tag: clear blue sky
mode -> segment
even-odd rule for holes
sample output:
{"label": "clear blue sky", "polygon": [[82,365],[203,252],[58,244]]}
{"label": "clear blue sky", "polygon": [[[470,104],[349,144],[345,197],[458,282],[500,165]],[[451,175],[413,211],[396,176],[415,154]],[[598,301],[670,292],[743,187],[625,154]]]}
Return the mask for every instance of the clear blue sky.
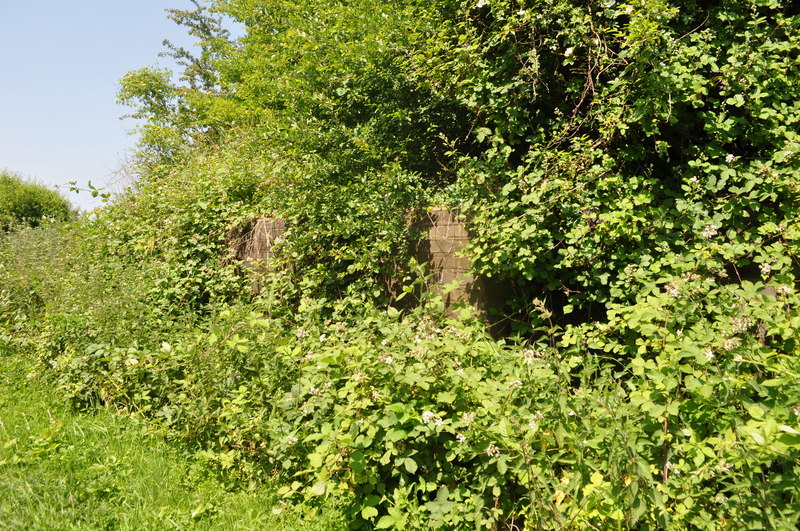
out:
{"label": "clear blue sky", "polygon": [[[0,167],[53,187],[74,180],[85,187],[87,180],[96,186],[115,186],[116,176],[136,138],[127,133],[136,126],[132,120],[119,120],[128,110],[115,102],[119,79],[128,71],[150,65],[175,67],[170,58],[158,58],[164,38],[187,48],[192,42],[184,30],[166,17],[166,8],[192,9],[190,0],[0,0]],[[74,204],[88,210],[98,205],[86,192],[67,195]]]}

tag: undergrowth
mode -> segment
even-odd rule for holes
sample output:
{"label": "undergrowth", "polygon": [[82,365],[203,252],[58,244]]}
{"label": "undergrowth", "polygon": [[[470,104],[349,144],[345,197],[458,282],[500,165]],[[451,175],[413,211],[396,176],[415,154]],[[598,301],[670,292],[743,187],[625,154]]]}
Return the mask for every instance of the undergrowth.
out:
{"label": "undergrowth", "polygon": [[0,345],[0,523],[3,529],[301,529],[335,530],[344,527],[342,514],[328,504],[323,508],[297,510],[282,503],[272,486],[263,485],[259,488],[232,488],[196,460],[190,459],[152,434],[152,430],[139,420],[122,416],[113,408],[101,408],[88,413],[77,413],[64,401],[62,392],[38,376],[32,358],[7,344]]}

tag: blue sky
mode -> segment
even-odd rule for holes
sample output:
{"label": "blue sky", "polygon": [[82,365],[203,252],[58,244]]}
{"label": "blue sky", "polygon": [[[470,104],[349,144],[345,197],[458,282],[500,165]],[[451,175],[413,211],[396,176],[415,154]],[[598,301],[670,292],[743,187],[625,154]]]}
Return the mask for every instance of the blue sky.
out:
{"label": "blue sky", "polygon": [[[0,0],[0,165],[0,169],[6,169],[49,186],[60,185],[74,179],[84,187],[89,180],[96,186],[119,187],[119,171],[136,139],[127,133],[136,126],[132,120],[119,120],[128,110],[115,102],[119,80],[126,72],[149,65],[174,66],[169,58],[159,58],[158,53],[164,49],[161,43],[166,38],[179,45],[189,46],[191,41],[182,28],[167,19],[165,8],[192,9],[190,0],[71,0]],[[86,192],[67,195],[74,204],[88,210],[98,205]]]}

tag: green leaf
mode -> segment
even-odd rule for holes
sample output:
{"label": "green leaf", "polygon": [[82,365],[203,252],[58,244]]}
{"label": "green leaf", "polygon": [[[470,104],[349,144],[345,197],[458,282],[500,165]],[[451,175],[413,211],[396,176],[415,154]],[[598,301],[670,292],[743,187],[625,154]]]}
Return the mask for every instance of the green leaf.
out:
{"label": "green leaf", "polygon": [[325,494],[327,490],[327,482],[322,480],[321,480],[314,483],[314,484],[309,491],[311,495],[316,496],[321,496]]}
{"label": "green leaf", "polygon": [[392,527],[396,524],[397,520],[394,516],[389,515],[385,515],[380,518],[375,527],[377,529],[386,529]]}
{"label": "green leaf", "polygon": [[377,509],[374,507],[368,506],[370,507],[364,507],[361,512],[362,517],[366,520],[373,518],[379,514]]}

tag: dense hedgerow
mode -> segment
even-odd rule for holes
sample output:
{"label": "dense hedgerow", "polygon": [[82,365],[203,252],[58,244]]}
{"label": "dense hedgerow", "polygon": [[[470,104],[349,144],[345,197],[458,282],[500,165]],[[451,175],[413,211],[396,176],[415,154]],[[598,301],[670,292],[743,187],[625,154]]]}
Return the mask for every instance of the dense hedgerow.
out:
{"label": "dense hedgerow", "polygon": [[[203,460],[242,482],[277,476],[288,504],[334,496],[349,512],[354,527],[401,528],[786,528],[797,522],[800,395],[798,356],[798,149],[800,20],[792,4],[775,1],[590,3],[566,1],[311,2],[231,0],[212,7],[244,24],[247,34],[233,42],[206,10],[171,13],[201,41],[199,56],[173,50],[185,64],[184,85],[172,84],[168,74],[143,69],[125,77],[120,97],[144,120],[137,168],[142,180],[103,214],[63,235],[62,284],[36,282],[18,257],[37,246],[35,239],[5,239],[0,296],[25,312],[4,312],[5,327],[28,331],[34,314],[39,358],[76,403],[108,402],[150,419]],[[467,308],[447,314],[409,255],[410,212],[438,202],[468,212],[474,235],[469,252],[477,272],[503,278],[515,288],[504,317],[516,324],[505,339],[492,338]],[[285,218],[288,229],[254,296],[232,253],[231,236],[260,214]]]}

